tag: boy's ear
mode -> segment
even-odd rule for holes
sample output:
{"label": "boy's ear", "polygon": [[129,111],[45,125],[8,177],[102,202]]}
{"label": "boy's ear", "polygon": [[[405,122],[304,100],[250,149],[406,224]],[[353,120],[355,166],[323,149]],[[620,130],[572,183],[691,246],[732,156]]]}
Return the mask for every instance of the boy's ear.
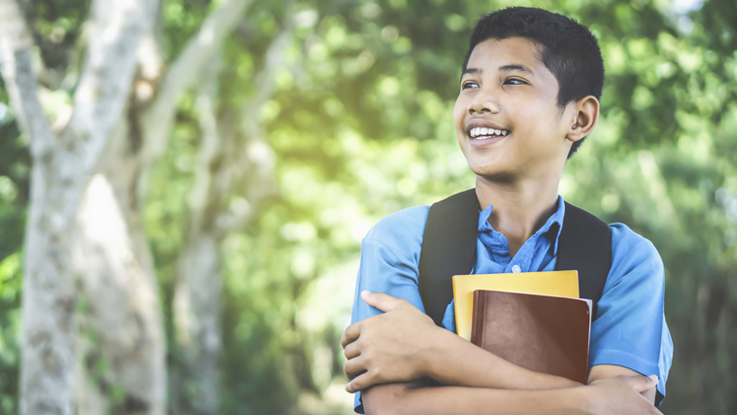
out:
{"label": "boy's ear", "polygon": [[574,116],[566,136],[570,140],[575,142],[587,136],[594,128],[598,120],[599,114],[599,101],[593,96],[589,95],[581,99],[574,103]]}

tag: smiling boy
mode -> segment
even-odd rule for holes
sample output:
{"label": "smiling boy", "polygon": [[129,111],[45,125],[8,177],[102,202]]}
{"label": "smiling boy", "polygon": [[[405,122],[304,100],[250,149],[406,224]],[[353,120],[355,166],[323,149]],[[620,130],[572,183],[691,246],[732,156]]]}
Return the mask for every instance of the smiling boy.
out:
{"label": "smiling boy", "polygon": [[[344,369],[351,380],[346,389],[356,393],[356,411],[369,413],[432,414],[530,414],[616,414],[660,413],[653,404],[665,396],[665,383],[672,357],[672,342],[663,315],[664,270],[661,259],[651,243],[622,224],[608,224],[611,247],[610,265],[592,323],[588,385],[524,369],[483,350],[455,335],[453,304],[448,304],[439,328],[426,314],[418,286],[423,280],[419,270],[429,206],[419,206],[388,215],[373,227],[363,242],[352,320],[341,341],[347,360]],[[475,26],[462,74],[460,89],[453,115],[458,143],[476,177],[475,193],[479,209],[473,273],[553,271],[560,259],[559,241],[571,208],[558,194],[558,185],[567,159],[597,124],[604,73],[599,45],[588,29],[569,18],[539,9],[510,8],[487,15]]]}

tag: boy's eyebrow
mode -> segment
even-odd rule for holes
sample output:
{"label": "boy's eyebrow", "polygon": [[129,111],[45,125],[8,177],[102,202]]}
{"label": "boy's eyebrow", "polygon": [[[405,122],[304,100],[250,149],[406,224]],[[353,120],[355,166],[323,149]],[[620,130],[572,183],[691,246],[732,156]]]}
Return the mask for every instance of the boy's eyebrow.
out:
{"label": "boy's eyebrow", "polygon": [[482,70],[478,68],[467,68],[463,70],[462,75],[462,76],[466,75],[470,75],[480,73],[482,72]]}
{"label": "boy's eyebrow", "polygon": [[499,67],[498,70],[501,71],[505,72],[516,71],[520,71],[534,75],[534,72],[528,67],[524,65],[520,64],[507,64],[509,65],[504,65]]}
{"label": "boy's eyebrow", "polygon": [[[503,65],[498,68],[499,72],[504,72],[519,71],[527,73],[534,76],[534,72],[528,67],[524,65],[520,64],[509,64],[507,65]],[[471,75],[481,73],[484,71],[479,68],[466,68],[463,72],[461,78],[465,75]]]}

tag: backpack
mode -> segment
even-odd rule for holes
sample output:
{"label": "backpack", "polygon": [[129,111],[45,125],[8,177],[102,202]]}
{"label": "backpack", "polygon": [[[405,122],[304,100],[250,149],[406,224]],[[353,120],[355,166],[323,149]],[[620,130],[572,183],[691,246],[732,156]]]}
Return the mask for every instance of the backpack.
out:
{"label": "backpack", "polygon": [[[452,289],[452,275],[468,275],[476,262],[476,242],[480,206],[474,189],[470,189],[433,204],[430,209],[423,236],[419,266],[418,287],[426,313],[440,327],[447,306],[453,298]],[[611,265],[611,231],[606,223],[585,211],[566,202],[563,228],[559,237],[556,270],[578,270],[580,298],[592,299],[592,321],[597,318],[597,302],[601,297]],[[659,406],[664,397],[660,391],[656,391],[655,406]]]}

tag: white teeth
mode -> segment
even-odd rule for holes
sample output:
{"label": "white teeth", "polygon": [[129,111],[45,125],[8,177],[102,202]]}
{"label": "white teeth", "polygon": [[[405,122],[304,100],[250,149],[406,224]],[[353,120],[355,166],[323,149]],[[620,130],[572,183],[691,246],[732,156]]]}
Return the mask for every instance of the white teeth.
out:
{"label": "white teeth", "polygon": [[494,129],[481,127],[477,127],[470,130],[469,134],[471,138],[483,137],[492,136],[504,136],[508,135],[509,131],[507,130]]}

